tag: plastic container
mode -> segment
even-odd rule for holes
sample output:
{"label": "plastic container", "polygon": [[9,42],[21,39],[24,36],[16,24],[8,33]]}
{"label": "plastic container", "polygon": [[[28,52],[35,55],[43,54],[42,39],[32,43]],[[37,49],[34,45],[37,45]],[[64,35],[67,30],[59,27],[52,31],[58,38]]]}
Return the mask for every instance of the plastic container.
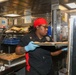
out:
{"label": "plastic container", "polygon": [[20,39],[18,38],[5,38],[3,41],[4,45],[5,44],[15,45],[19,43]]}

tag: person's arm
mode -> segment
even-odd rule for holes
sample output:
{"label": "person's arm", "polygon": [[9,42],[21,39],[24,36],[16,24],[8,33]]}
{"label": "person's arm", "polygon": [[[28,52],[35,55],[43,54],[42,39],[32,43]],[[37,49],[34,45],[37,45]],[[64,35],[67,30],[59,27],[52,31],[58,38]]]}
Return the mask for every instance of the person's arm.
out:
{"label": "person's arm", "polygon": [[63,49],[53,52],[51,52],[52,57],[53,56],[56,56],[63,52],[63,51],[67,51],[69,49],[67,48],[63,48]]}
{"label": "person's arm", "polygon": [[59,51],[51,52],[52,57],[53,56],[56,56],[60,54],[61,52],[62,54],[62,50],[57,50]]}
{"label": "person's arm", "polygon": [[33,41],[30,41],[29,44],[23,47],[20,46],[16,47],[16,52],[15,50],[16,54],[22,54],[26,52],[33,51],[37,48],[35,47],[40,47],[37,45],[33,44]]}
{"label": "person's arm", "polygon": [[18,46],[17,46],[15,50],[15,53],[18,54],[24,54],[25,52],[24,47]]}

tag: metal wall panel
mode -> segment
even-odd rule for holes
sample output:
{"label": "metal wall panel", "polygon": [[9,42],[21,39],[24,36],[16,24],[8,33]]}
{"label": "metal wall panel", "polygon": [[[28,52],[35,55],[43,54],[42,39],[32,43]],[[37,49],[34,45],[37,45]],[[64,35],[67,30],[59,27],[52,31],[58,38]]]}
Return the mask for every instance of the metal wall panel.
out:
{"label": "metal wall panel", "polygon": [[69,46],[68,57],[69,55],[68,62],[68,75],[76,75],[76,17],[71,17],[70,19],[69,32]]}

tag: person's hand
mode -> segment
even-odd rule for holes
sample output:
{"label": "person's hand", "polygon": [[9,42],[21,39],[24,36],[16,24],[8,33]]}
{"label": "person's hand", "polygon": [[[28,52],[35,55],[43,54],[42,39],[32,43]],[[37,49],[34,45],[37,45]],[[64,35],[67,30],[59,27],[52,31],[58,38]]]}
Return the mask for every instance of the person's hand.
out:
{"label": "person's hand", "polygon": [[67,51],[69,49],[67,48],[63,48],[62,51]]}
{"label": "person's hand", "polygon": [[29,44],[23,48],[27,51],[26,52],[35,50],[38,46],[39,47],[37,44],[36,46],[32,40],[30,43],[29,41]]}

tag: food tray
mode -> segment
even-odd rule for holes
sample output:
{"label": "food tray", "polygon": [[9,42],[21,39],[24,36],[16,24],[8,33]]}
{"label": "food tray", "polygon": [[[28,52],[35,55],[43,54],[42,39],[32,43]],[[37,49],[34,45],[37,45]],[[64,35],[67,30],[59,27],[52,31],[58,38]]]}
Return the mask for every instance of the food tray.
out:
{"label": "food tray", "polygon": [[0,59],[7,60],[8,61],[12,61],[19,58],[24,56],[24,54],[20,55],[15,54],[17,53],[6,54],[7,53],[0,55]]}
{"label": "food tray", "polygon": [[17,55],[14,53],[8,54],[4,53],[6,54],[0,54],[0,60],[4,62],[4,64],[9,64],[10,65],[14,63],[18,62],[25,59],[24,53],[23,55]]}
{"label": "food tray", "polygon": [[34,42],[34,44],[41,46],[68,46],[68,42]]}

